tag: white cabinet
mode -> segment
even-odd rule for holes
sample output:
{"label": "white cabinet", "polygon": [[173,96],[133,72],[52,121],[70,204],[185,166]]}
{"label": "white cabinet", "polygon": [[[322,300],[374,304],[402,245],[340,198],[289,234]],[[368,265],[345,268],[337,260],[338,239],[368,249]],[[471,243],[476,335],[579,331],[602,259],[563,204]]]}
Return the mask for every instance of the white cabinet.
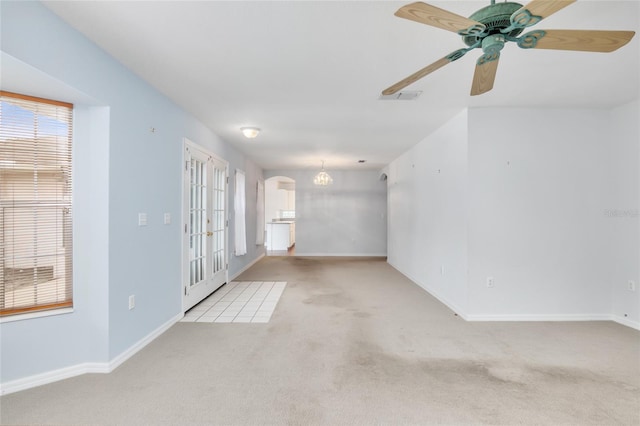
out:
{"label": "white cabinet", "polygon": [[293,246],[295,243],[295,222],[291,222],[290,225],[290,230],[289,235],[290,233],[289,240],[289,248]]}
{"label": "white cabinet", "polygon": [[295,222],[271,222],[267,224],[267,232],[266,249],[272,251],[287,251],[295,242]]}

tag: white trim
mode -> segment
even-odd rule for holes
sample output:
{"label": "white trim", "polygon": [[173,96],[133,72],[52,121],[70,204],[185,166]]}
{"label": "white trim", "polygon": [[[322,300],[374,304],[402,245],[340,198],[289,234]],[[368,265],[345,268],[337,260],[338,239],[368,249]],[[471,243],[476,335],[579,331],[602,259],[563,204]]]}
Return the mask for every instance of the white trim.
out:
{"label": "white trim", "polygon": [[18,379],[0,384],[0,395],[4,395],[59,381],[87,373],[110,373],[127,360],[172,326],[182,318],[184,314],[180,313],[169,320],[140,340],[109,362],[87,362]]}
{"label": "white trim", "polygon": [[100,372],[106,368],[107,363],[83,363],[55,370],[18,379],[0,384],[0,395],[4,395],[24,390],[62,380],[87,373]]}
{"label": "white trim", "polygon": [[608,314],[521,314],[475,315],[466,315],[466,320],[472,322],[488,322],[492,321],[513,322],[521,321],[524,322],[570,322],[579,321],[583,322],[590,321],[611,321],[640,331],[640,323],[616,315]]}
{"label": "white trim", "polygon": [[251,267],[263,258],[266,255],[263,253],[250,263],[244,267],[239,271],[238,272],[233,274],[233,276],[228,279],[227,282],[229,282],[233,281],[240,275]]}
{"label": "white trim", "polygon": [[73,306],[66,308],[61,308],[49,310],[45,310],[36,312],[31,312],[13,315],[2,317],[0,317],[0,324],[3,323],[39,318],[72,313],[74,312]]}
{"label": "white trim", "polygon": [[471,314],[466,316],[466,321],[475,322],[481,321],[486,322],[496,321],[509,322],[515,321],[530,322],[561,322],[584,321],[607,321],[612,320],[611,315],[603,314]]}
{"label": "white trim", "polygon": [[162,334],[178,321],[184,317],[184,313],[180,312],[137,342],[111,360],[108,364],[108,372],[111,372],[135,354]]}
{"label": "white trim", "polygon": [[631,320],[627,318],[621,317],[617,315],[611,315],[611,320],[619,324],[638,330],[640,330],[640,322]]}
{"label": "white trim", "polygon": [[640,322],[630,320],[626,318],[611,314],[467,314],[454,304],[450,302],[431,288],[421,284],[419,281],[404,273],[390,261],[388,259],[387,263],[399,272],[449,308],[465,321],[472,322],[555,322],[598,321],[612,321],[625,326],[638,330],[640,330]]}
{"label": "white trim", "polygon": [[333,252],[329,253],[299,253],[297,250],[295,256],[300,257],[300,256],[305,257],[365,257],[379,257],[386,258],[388,254],[384,253],[337,253]]}
{"label": "white trim", "polygon": [[458,316],[465,320],[468,320],[467,316],[463,310],[458,306],[447,299],[428,286],[422,284],[416,279],[404,273],[396,266],[388,260],[386,262],[400,273],[409,279],[424,290],[443,304],[451,310]]}

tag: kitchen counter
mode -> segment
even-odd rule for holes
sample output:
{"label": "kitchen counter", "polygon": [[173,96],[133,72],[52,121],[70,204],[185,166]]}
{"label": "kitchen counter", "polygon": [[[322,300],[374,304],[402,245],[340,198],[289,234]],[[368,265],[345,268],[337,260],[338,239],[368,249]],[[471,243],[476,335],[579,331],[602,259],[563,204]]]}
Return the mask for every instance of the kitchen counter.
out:
{"label": "kitchen counter", "polygon": [[285,251],[295,244],[295,221],[273,221],[267,223],[266,230],[267,234],[266,245],[267,250],[274,251]]}

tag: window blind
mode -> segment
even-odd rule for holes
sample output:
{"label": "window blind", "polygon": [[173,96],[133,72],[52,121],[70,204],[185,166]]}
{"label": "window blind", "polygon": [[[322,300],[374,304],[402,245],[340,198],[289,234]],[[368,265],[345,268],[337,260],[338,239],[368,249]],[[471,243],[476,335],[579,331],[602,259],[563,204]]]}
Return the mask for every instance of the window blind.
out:
{"label": "window blind", "polygon": [[72,306],[72,126],[73,104],[26,96],[2,91],[0,95],[0,315],[3,316]]}

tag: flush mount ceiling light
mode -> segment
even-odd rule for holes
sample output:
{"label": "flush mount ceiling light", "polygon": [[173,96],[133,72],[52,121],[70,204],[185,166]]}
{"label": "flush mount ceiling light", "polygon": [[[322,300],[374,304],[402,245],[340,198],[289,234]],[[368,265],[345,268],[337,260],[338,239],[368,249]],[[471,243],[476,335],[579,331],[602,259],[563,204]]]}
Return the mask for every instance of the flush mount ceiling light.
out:
{"label": "flush mount ceiling light", "polygon": [[243,127],[240,129],[245,137],[250,139],[254,138],[259,134],[260,130],[259,128],[255,127]]}
{"label": "flush mount ceiling light", "polygon": [[314,180],[314,184],[317,185],[322,186],[326,186],[332,184],[333,180],[329,174],[325,172],[324,167],[324,161],[322,161],[322,168],[320,172],[315,176]]}

